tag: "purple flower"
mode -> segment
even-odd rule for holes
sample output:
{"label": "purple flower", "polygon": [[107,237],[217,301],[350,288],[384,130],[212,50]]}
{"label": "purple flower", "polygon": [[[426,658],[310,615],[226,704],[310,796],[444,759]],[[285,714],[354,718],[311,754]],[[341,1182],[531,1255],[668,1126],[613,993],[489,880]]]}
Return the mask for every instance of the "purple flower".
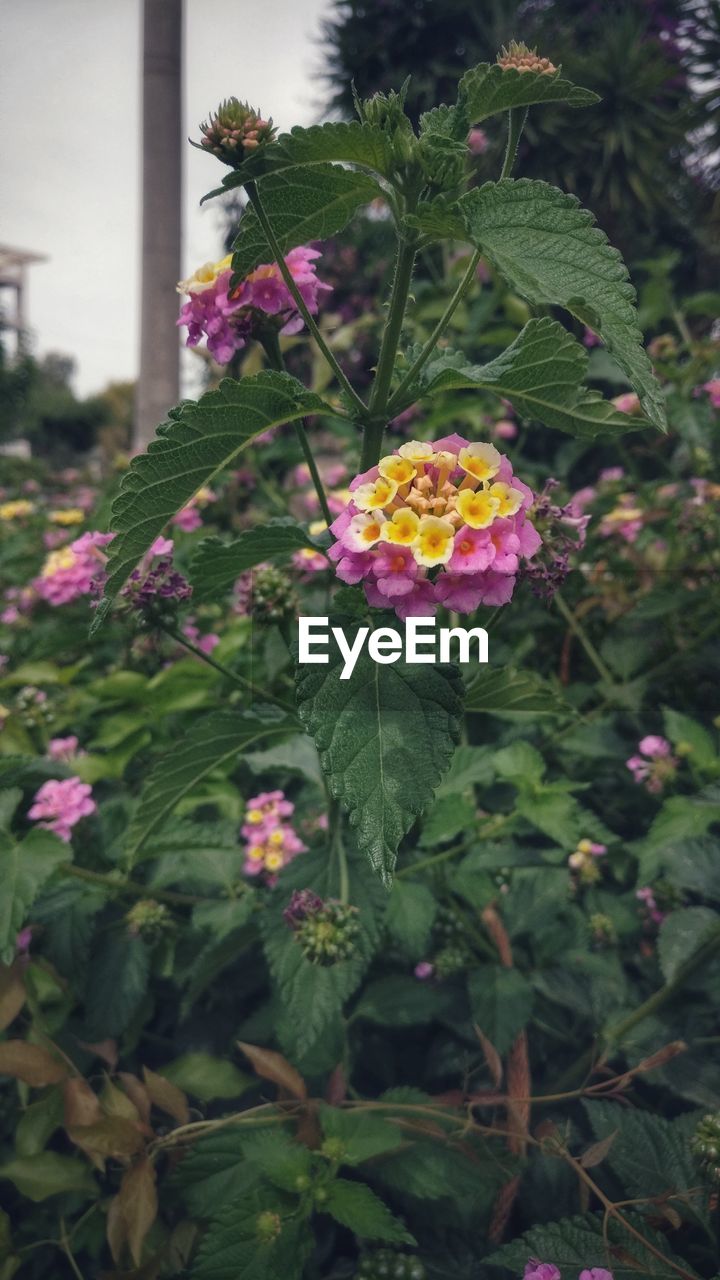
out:
{"label": "purple flower", "polygon": [[523,1275],[523,1280],[561,1280],[561,1275],[560,1271],[554,1264],[542,1262],[536,1259],[532,1258],[527,1261]]}

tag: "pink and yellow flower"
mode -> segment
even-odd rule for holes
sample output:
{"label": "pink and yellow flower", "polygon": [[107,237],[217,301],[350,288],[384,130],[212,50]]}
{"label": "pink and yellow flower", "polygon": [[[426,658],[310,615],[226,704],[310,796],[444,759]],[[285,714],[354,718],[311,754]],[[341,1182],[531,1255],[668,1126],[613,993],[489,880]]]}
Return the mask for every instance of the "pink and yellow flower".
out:
{"label": "pink and yellow flower", "polygon": [[514,476],[509,459],[488,442],[470,442],[455,434],[434,442],[409,441],[379,461],[378,466],[352,480],[347,505],[329,528],[336,540],[327,552],[341,581],[353,584],[362,582],[368,602],[376,608],[392,607],[400,618],[432,615],[439,604],[460,613],[471,613],[480,605],[506,604],[512,596],[520,560],[532,557],[540,545],[540,538],[526,514],[534,499],[532,491]]}

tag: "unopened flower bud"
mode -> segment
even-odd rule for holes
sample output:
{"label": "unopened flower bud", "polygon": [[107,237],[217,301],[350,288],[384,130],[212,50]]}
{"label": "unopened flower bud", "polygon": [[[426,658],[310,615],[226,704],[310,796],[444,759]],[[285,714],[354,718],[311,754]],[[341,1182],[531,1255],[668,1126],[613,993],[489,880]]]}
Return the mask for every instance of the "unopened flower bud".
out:
{"label": "unopened flower bud", "polygon": [[708,1113],[700,1120],[690,1141],[691,1151],[700,1164],[707,1179],[716,1185],[720,1185],[720,1112]]}
{"label": "unopened flower bud", "polygon": [[262,1212],[257,1216],[256,1223],[256,1236],[259,1241],[266,1244],[272,1243],[280,1235],[282,1228],[282,1222],[279,1214],[267,1210]]}
{"label": "unopened flower bud", "polygon": [[166,906],[151,899],[141,899],[127,912],[125,919],[129,932],[132,936],[139,937],[150,945],[157,943],[165,934],[173,928],[173,922],[171,914]]}
{"label": "unopened flower bud", "polygon": [[537,54],[536,50],[528,48],[524,43],[512,40],[507,47],[503,47],[497,58],[497,62],[504,70],[514,69],[522,73],[529,72],[545,74],[554,74],[557,70],[550,60]]}
{"label": "unopened flower bud", "polygon": [[247,103],[241,103],[237,98],[233,97],[222,102],[215,113],[199,127],[203,136],[200,146],[215,155],[223,162],[234,168],[238,168],[247,155],[261,146],[274,140],[275,134],[271,119],[266,121]]}

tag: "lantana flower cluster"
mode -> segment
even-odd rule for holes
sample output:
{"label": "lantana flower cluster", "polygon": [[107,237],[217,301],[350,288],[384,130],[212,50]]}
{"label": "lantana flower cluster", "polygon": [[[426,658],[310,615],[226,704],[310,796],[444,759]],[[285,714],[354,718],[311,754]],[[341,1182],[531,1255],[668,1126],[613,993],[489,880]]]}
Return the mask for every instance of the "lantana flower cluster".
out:
{"label": "lantana flower cluster", "polygon": [[409,441],[350,483],[351,500],[329,528],[336,540],[328,552],[340,580],[350,584],[362,583],[370,606],[394,609],[399,618],[434,615],[438,604],[467,615],[481,605],[503,605],[511,600],[521,559],[530,558],[542,542],[526,514],[534,499],[530,488],[514,476],[510,460],[489,443],[468,441],[455,433],[434,442]]}
{"label": "lantana flower cluster", "polygon": [[574,852],[569,856],[568,864],[572,872],[576,874],[580,882],[587,884],[595,883],[601,876],[600,866],[597,860],[607,854],[607,846],[601,843],[593,841],[587,838],[582,838],[579,842]]}
{"label": "lantana flower cluster", "polygon": [[664,788],[665,784],[674,778],[678,765],[678,760],[672,753],[671,742],[659,735],[646,735],[638,744],[638,754],[630,757],[626,762],[626,766],[631,772],[636,783],[643,784],[648,792],[654,795],[660,794]]}
{"label": "lantana flower cluster", "polygon": [[288,800],[283,791],[279,790],[260,793],[248,800],[241,833],[245,843],[244,873],[251,876],[264,875],[266,883],[271,886],[275,883],[278,873],[300,853],[307,851],[307,847],[287,820],[294,812],[295,805]]}
{"label": "lantana flower cluster", "polygon": [[[562,1280],[561,1271],[555,1264],[543,1262],[537,1259],[531,1258],[525,1266],[523,1280]],[[607,1269],[594,1267],[581,1270],[578,1280],[613,1280],[613,1273]]]}
{"label": "lantana flower cluster", "polygon": [[102,584],[106,559],[102,549],[112,540],[114,534],[92,531],[84,534],[62,549],[51,552],[47,557],[39,575],[33,582],[33,586],[40,597],[53,606],[60,606],[99,589]]}
{"label": "lantana flower cluster", "polygon": [[31,820],[38,821],[40,826],[51,831],[67,844],[71,840],[73,827],[84,817],[93,814],[97,807],[93,799],[91,786],[76,776],[64,779],[51,779],[42,784],[36,794],[28,815]]}
{"label": "lantana flower cluster", "polygon": [[[218,262],[204,264],[188,279],[177,284],[178,292],[189,295],[189,301],[183,305],[177,324],[188,328],[187,346],[196,347],[205,336],[208,350],[219,364],[226,365],[257,331],[259,323],[271,316],[282,334],[295,334],[302,329],[304,321],[276,263],[262,264],[232,289],[232,255],[228,254]],[[309,312],[318,313],[320,295],[332,288],[317,278],[315,260],[321,256],[320,251],[306,246],[297,246],[286,255],[285,262]]]}

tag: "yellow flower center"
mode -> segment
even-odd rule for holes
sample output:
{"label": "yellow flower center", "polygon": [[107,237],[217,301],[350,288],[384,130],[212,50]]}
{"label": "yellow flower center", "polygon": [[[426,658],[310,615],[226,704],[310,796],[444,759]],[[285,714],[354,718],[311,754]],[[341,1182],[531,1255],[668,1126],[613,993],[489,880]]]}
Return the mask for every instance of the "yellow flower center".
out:
{"label": "yellow flower center", "polygon": [[408,546],[414,543],[418,535],[420,520],[417,514],[408,508],[401,508],[393,513],[392,519],[382,525],[381,535],[384,540],[391,543]]}
{"label": "yellow flower center", "polygon": [[475,479],[481,482],[488,480],[495,476],[500,468],[501,456],[497,449],[491,444],[482,442],[470,444],[459,451],[458,460],[460,467]]}
{"label": "yellow flower center", "polygon": [[410,482],[416,474],[416,469],[411,460],[395,455],[390,455],[380,460],[378,466],[380,475],[394,482],[399,486]]}
{"label": "yellow flower center", "polygon": [[488,527],[497,516],[500,504],[497,498],[491,495],[488,491],[482,490],[475,492],[471,490],[466,490],[458,494],[456,505],[457,509],[465,524],[474,529],[480,529]]}

